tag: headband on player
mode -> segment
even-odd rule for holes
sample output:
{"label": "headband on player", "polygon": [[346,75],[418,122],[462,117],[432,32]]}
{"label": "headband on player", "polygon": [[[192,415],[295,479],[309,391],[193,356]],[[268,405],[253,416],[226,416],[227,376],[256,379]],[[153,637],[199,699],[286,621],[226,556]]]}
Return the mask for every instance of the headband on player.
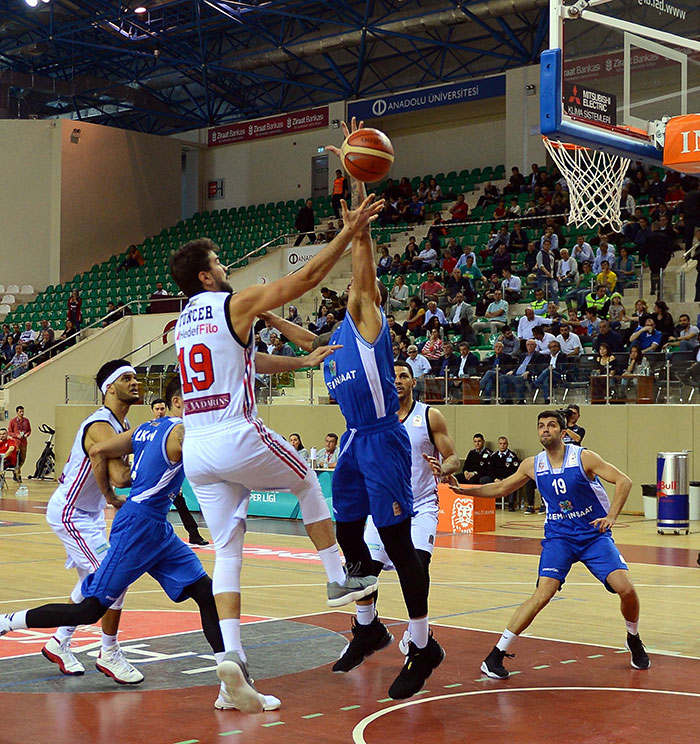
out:
{"label": "headband on player", "polygon": [[125,365],[118,368],[110,375],[106,378],[102,384],[101,389],[102,394],[106,395],[107,390],[108,386],[115,382],[121,375],[128,373],[136,374],[136,370],[132,366],[128,365]]}

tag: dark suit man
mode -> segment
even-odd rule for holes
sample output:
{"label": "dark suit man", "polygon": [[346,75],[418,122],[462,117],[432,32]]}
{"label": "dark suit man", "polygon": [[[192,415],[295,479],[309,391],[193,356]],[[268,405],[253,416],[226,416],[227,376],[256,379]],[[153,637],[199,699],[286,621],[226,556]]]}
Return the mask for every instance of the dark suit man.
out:
{"label": "dark suit man", "polygon": [[501,382],[504,392],[504,397],[510,400],[516,400],[520,404],[524,403],[525,392],[529,385],[533,384],[537,377],[547,366],[549,362],[549,357],[537,351],[537,342],[533,339],[527,339],[526,344],[526,351],[520,355],[513,369],[501,378]]}
{"label": "dark suit man", "polygon": [[569,365],[569,361],[567,355],[562,352],[558,341],[554,340],[549,343],[550,356],[548,366],[538,376],[535,382],[535,387],[541,390],[544,398],[544,402],[547,406],[550,402],[550,368],[551,370],[551,390],[561,383],[562,375]]}

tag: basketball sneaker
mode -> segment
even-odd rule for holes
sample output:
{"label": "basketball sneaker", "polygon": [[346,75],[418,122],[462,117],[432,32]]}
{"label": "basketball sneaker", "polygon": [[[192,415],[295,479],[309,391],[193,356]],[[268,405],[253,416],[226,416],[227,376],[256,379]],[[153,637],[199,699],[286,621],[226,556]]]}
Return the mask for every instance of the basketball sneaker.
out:
{"label": "basketball sneaker", "polygon": [[410,697],[418,692],[432,673],[442,662],[445,657],[445,651],[434,638],[431,631],[427,646],[421,649],[416,646],[413,641],[409,641],[408,653],[403,668],[390,687],[388,693],[392,699],[404,699]]}
{"label": "basketball sneaker", "polygon": [[101,648],[96,663],[96,669],[112,679],[119,684],[140,684],[144,679],[144,675],[130,663],[126,659],[120,646],[116,645],[108,649]]}
{"label": "basketball sneaker", "polygon": [[403,635],[401,639],[398,643],[399,650],[405,657],[408,653],[409,649],[409,644],[412,639],[410,634],[408,630],[405,630]]}
{"label": "basketball sneaker", "polygon": [[508,677],[510,673],[503,665],[503,658],[513,658],[515,654],[509,654],[501,650],[494,646],[492,650],[482,663],[480,668],[488,677],[496,679],[504,679]]}
{"label": "basketball sneaker", "polygon": [[339,607],[349,604],[365,597],[377,591],[378,585],[378,578],[375,576],[357,577],[348,575],[346,571],[346,578],[343,584],[336,582],[327,582],[327,604],[332,607]]}
{"label": "basketball sneaker", "polygon": [[361,625],[353,618],[351,627],[352,639],[343,651],[341,655],[332,668],[332,672],[346,673],[362,664],[365,659],[372,654],[385,648],[393,641],[393,636],[381,622],[376,614],[373,620],[369,625]]}
{"label": "basketball sneaker", "polygon": [[76,658],[71,649],[70,644],[70,639],[66,639],[62,644],[53,636],[40,651],[46,659],[58,665],[61,672],[66,675],[75,676],[84,675],[85,669],[81,662]]}
{"label": "basketball sneaker", "polygon": [[245,713],[261,713],[265,708],[265,697],[259,693],[254,688],[245,663],[241,659],[237,651],[230,651],[225,654],[223,660],[217,665],[217,676],[225,686],[230,704],[234,708]]}
{"label": "basketball sneaker", "polygon": [[[234,703],[232,697],[229,693],[225,683],[221,682],[219,694],[213,706],[219,710],[239,710]],[[280,699],[272,695],[261,694],[263,701],[263,711],[270,711],[277,710],[281,707],[281,703]]]}
{"label": "basketball sneaker", "polygon": [[634,635],[627,632],[626,647],[631,652],[631,666],[636,669],[645,670],[649,668],[652,663],[638,634]]}

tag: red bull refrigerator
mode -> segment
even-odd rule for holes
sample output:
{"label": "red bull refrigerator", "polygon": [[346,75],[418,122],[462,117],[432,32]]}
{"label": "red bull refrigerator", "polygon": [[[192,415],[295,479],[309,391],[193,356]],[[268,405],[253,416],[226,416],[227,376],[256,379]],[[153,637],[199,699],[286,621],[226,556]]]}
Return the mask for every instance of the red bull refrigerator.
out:
{"label": "red bull refrigerator", "polygon": [[669,532],[677,534],[689,532],[689,468],[690,450],[679,452],[661,452],[657,454],[657,497],[658,501],[657,518],[657,530],[660,535]]}

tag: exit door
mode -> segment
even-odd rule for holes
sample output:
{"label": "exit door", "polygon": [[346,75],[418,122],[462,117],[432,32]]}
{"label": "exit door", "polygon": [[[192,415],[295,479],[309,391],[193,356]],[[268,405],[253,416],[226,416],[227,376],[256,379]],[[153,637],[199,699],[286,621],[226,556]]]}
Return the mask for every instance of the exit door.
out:
{"label": "exit door", "polygon": [[311,179],[312,189],[312,198],[327,197],[329,192],[328,180],[329,160],[328,154],[314,156],[312,159],[312,175]]}

